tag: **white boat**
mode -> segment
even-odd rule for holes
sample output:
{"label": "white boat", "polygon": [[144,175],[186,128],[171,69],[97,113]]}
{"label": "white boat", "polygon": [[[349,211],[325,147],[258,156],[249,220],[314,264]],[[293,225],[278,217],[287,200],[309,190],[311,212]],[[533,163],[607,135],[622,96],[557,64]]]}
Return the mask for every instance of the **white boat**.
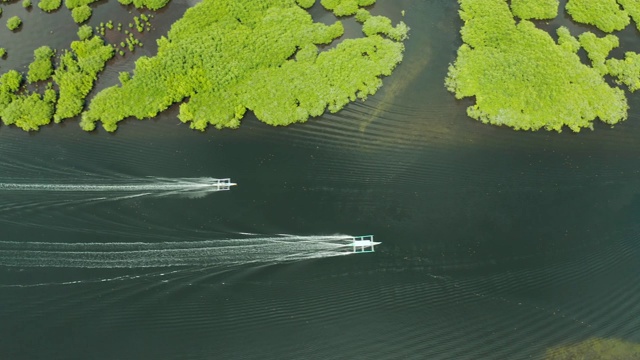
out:
{"label": "white boat", "polygon": [[350,242],[344,246],[348,246],[352,248],[352,253],[366,253],[375,252],[375,246],[381,244],[381,242],[375,242],[373,235],[366,235],[364,236],[360,236],[354,237],[350,239],[349,238]]}
{"label": "white boat", "polygon": [[225,178],[223,179],[214,179],[210,185],[210,186],[215,188],[218,190],[229,190],[231,186],[237,186],[237,184],[236,183],[232,183],[229,178]]}

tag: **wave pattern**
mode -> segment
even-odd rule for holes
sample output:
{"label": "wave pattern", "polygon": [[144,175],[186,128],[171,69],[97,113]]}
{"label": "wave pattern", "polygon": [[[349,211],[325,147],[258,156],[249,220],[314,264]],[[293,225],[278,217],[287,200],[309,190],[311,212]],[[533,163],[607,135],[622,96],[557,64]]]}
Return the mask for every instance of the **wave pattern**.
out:
{"label": "wave pattern", "polygon": [[[470,269],[463,274],[438,275],[434,270],[397,261],[398,253],[352,259],[358,263],[347,264],[341,259],[329,260],[323,271],[302,266],[304,271],[298,276],[293,264],[273,276],[262,274],[243,274],[235,276],[203,275],[179,279],[171,288],[170,294],[183,294],[193,300],[182,302],[187,305],[179,309],[166,309],[148,325],[148,329],[169,328],[193,334],[206,334],[218,356],[250,359],[265,358],[328,358],[340,353],[339,358],[360,359],[374,357],[382,359],[400,358],[405,359],[518,359],[537,358],[560,341],[577,340],[598,334],[634,335],[639,325],[640,308],[634,300],[640,289],[640,279],[635,269],[638,236],[614,239],[604,250],[595,248],[570,261],[560,260],[513,270],[517,262],[492,273]],[[194,359],[201,358],[187,348],[164,349],[175,357],[189,352]],[[141,309],[153,302],[163,302],[163,294],[151,300],[139,296],[138,305]],[[257,340],[249,347],[241,345],[247,337]],[[209,298],[206,304],[196,302],[196,298]],[[628,281],[635,285],[623,286]]]}

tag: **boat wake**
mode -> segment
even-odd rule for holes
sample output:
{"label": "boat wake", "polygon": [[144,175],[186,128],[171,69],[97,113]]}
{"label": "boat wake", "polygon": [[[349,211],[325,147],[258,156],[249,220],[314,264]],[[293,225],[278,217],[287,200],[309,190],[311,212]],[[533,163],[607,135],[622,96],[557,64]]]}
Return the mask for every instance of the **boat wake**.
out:
{"label": "boat wake", "polygon": [[175,195],[186,195],[192,197],[201,197],[213,192],[229,190],[231,186],[237,185],[231,182],[229,178],[221,179],[208,177],[194,178],[163,178],[152,177],[148,178],[142,178],[125,182],[119,181],[110,184],[98,183],[87,183],[83,184],[71,183],[56,183],[0,182],[0,192],[42,192],[75,193],[115,194],[120,196],[124,195],[128,197],[148,195],[160,196]]}
{"label": "boat wake", "polygon": [[260,263],[269,264],[352,254],[347,245],[352,242],[353,237],[346,235],[329,235],[327,236],[287,236],[181,242],[91,243],[60,243],[0,241],[0,266],[17,267],[110,268],[138,268],[192,266],[224,266]]}

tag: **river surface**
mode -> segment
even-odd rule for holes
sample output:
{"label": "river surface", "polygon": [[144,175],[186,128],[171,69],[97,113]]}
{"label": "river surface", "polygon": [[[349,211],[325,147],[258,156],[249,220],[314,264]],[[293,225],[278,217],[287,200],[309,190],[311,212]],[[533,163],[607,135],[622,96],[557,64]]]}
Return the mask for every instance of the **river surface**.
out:
{"label": "river surface", "polygon": [[[583,133],[520,132],[480,124],[464,115],[470,101],[458,101],[443,88],[444,77],[460,43],[456,1],[381,1],[371,10],[401,20],[400,9],[411,29],[404,61],[374,97],[348,105],[343,111],[284,128],[269,127],[248,114],[238,130],[196,132],[179,122],[175,105],[155,120],[122,122],[116,134],[81,131],[75,118],[30,134],[9,126],[0,126],[0,354],[6,359],[542,359],[547,349],[596,337],[640,342],[640,103],[631,94],[629,120],[612,128],[599,123]],[[36,8],[27,12],[17,3],[3,6],[2,20],[19,13],[24,22],[21,32],[0,34],[9,55],[0,65],[5,70],[27,66],[35,48],[48,43],[62,50],[76,35],[68,9],[46,15]],[[118,72],[132,70],[135,56],[154,54],[154,42],[191,4],[175,0],[151,21],[155,29],[141,38],[145,46],[134,55],[109,61],[97,87],[116,84]],[[91,25],[110,19],[127,23],[137,11],[112,1],[96,3]],[[368,234],[383,242],[373,254],[346,255],[338,245],[345,236]],[[228,191],[200,191],[209,178],[228,178],[239,184]],[[622,43],[639,45],[635,28],[620,33]],[[562,15],[549,26],[568,23]],[[324,20],[321,10],[313,8],[314,17]]]}

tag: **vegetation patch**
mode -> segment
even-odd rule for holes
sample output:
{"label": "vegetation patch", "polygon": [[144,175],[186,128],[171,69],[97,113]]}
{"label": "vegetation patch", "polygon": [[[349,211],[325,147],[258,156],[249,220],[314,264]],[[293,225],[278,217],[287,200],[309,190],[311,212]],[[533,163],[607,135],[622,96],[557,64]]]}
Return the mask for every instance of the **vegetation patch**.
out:
{"label": "vegetation patch", "polygon": [[333,12],[337,16],[348,16],[356,14],[359,8],[372,5],[375,3],[375,0],[321,0],[321,4],[327,9]]}
{"label": "vegetation patch", "polygon": [[[596,117],[608,124],[614,124],[626,119],[628,106],[624,93],[621,89],[609,87],[599,71],[582,63],[575,52],[575,43],[568,31],[562,30],[558,45],[545,31],[536,28],[530,21],[523,20],[516,24],[505,0],[460,0],[461,9],[460,15],[465,24],[461,31],[464,44],[460,47],[456,61],[450,67],[445,83],[447,89],[455,94],[457,98],[475,97],[476,104],[466,109],[469,116],[485,123],[508,126],[518,130],[536,130],[541,128],[560,131],[564,125],[577,132],[582,128],[592,128],[592,122]],[[596,42],[590,55],[599,62],[600,57],[612,44],[612,38]],[[583,38],[580,42],[585,44],[593,39]]]}
{"label": "vegetation patch", "polygon": [[560,346],[549,349],[546,353],[545,360],[561,360],[584,359],[617,360],[618,359],[638,359],[640,356],[640,344],[630,342],[617,339],[592,338],[579,343]]}
{"label": "vegetation patch", "polygon": [[633,92],[640,89],[640,55],[633,52],[625,52],[625,60],[613,59],[606,59],[606,66],[609,74],[615,77],[618,84],[623,84],[627,85],[630,91]]}
{"label": "vegetation patch", "polygon": [[26,131],[36,130],[41,126],[49,123],[53,112],[56,95],[54,90],[47,89],[43,95],[38,94],[22,95],[17,94],[23,80],[22,75],[15,70],[11,70],[0,76],[0,116],[5,125],[14,125]]}
{"label": "vegetation patch", "polygon": [[121,4],[126,5],[133,5],[139,9],[146,8],[152,10],[157,10],[164,7],[168,4],[169,0],[118,0]]}
{"label": "vegetation patch", "polygon": [[56,10],[61,7],[62,1],[63,0],[40,0],[38,3],[38,7],[42,10],[46,12],[51,12]]}
{"label": "vegetation patch", "polygon": [[44,95],[34,93],[27,95],[17,95],[6,108],[1,113],[2,119],[5,125],[14,125],[26,131],[38,130],[40,126],[45,125],[49,123],[54,111],[56,96],[55,91],[51,89],[46,89]]}
{"label": "vegetation patch", "polygon": [[558,13],[559,0],[511,0],[511,10],[514,15],[521,19],[552,19],[556,17]]}
{"label": "vegetation patch", "polygon": [[[610,32],[622,30],[628,25],[630,21],[628,13],[620,7],[616,0],[568,0],[565,8],[575,22],[593,25],[605,32]],[[632,2],[628,0],[627,3]]]}
{"label": "vegetation patch", "polygon": [[80,40],[85,40],[93,36],[93,28],[87,25],[83,25],[79,27],[77,34]]}
{"label": "vegetation patch", "polygon": [[586,32],[579,36],[579,42],[581,46],[587,52],[588,56],[592,63],[592,67],[596,69],[600,74],[602,76],[608,73],[607,67],[605,64],[605,60],[611,51],[613,49],[619,47],[619,38],[611,34],[601,38],[590,32]]}
{"label": "vegetation patch", "polygon": [[[123,72],[119,77],[122,85],[109,88],[98,94],[82,117],[81,125],[86,130],[92,130],[99,121],[109,131],[115,130],[117,122],[127,117],[150,118],[174,103],[181,102],[179,119],[202,131],[210,125],[220,128],[237,127],[246,110],[252,110],[260,120],[272,125],[283,125],[305,121],[311,116],[319,116],[327,110],[335,113],[350,102],[374,94],[382,84],[381,76],[388,76],[402,59],[408,28],[403,22],[394,27],[389,18],[371,15],[364,7],[373,4],[374,0],[328,1],[332,11],[346,15],[341,9],[356,6],[357,19],[362,25],[363,37],[345,40],[330,50],[320,51],[318,45],[330,43],[344,34],[340,20],[331,25],[315,23],[306,9],[314,5],[315,0],[281,0],[246,2],[227,0],[205,0],[185,14],[158,43],[158,56],[140,58],[133,73]],[[152,15],[141,14],[134,17],[120,44],[106,45],[88,24],[78,27],[79,41],[72,42],[70,51],[61,52],[54,68],[55,51],[46,46],[38,48],[26,74],[11,70],[0,76],[0,118],[5,125],[14,125],[29,132],[53,121],[57,122],[79,115],[99,73],[117,50],[122,56],[124,47],[132,51],[143,44],[134,37],[133,31],[143,32],[151,29],[150,19]],[[76,23],[82,23],[91,16],[90,4],[96,0],[64,0]],[[167,4],[169,0],[155,1],[133,0],[129,3],[139,8],[157,9]],[[40,0],[37,6],[47,12],[56,10],[61,4],[61,0]],[[43,92],[30,92],[24,84],[49,80]],[[106,30],[115,31],[116,26],[110,21],[95,28],[103,36]],[[16,15],[6,23],[9,28],[18,28],[22,21]],[[117,24],[117,31],[122,32],[122,24]],[[23,5],[28,6],[31,0],[24,0]],[[54,82],[59,92],[53,89]]]}
{"label": "vegetation patch", "polygon": [[[407,26],[403,23],[398,24],[396,27],[393,26],[390,19],[384,16],[366,16],[366,19],[362,21],[363,23],[363,31],[365,35],[370,36],[381,34],[385,35],[389,38],[396,41],[404,41],[407,37],[408,30]],[[360,14],[360,19],[362,19],[362,14]]]}
{"label": "vegetation patch", "polygon": [[75,22],[79,24],[83,23],[85,21],[91,17],[92,13],[92,9],[87,5],[82,5],[72,9],[72,16]]}
{"label": "vegetation patch", "polygon": [[57,123],[67,118],[73,117],[81,113],[84,106],[84,100],[86,96],[91,90],[99,72],[103,69],[106,62],[114,55],[114,51],[112,47],[104,44],[103,40],[99,37],[95,36],[86,40],[72,42],[71,47],[72,51],[66,51],[61,57],[59,66],[55,71],[53,77],[59,88],[59,98],[57,104],[56,111],[53,117],[55,122]]}
{"label": "vegetation patch", "polygon": [[558,45],[566,51],[570,52],[575,53],[580,49],[580,42],[576,38],[572,36],[568,28],[564,27],[559,27],[556,32],[558,37]]}
{"label": "vegetation patch", "polygon": [[13,31],[14,30],[18,29],[21,25],[22,24],[22,20],[17,16],[13,16],[7,20],[7,24],[6,24],[8,29]]}
{"label": "vegetation patch", "polygon": [[623,8],[633,20],[636,24],[636,26],[640,31],[640,1],[636,0],[616,0]]}
{"label": "vegetation patch", "polygon": [[[82,117],[81,126],[86,130],[93,130],[99,120],[107,131],[115,131],[118,121],[131,116],[141,119],[153,117],[174,103],[189,100],[180,106],[180,119],[191,124],[191,128],[203,130],[210,124],[218,128],[238,126],[247,109],[252,110],[259,119],[271,125],[284,125],[305,121],[311,116],[319,116],[326,110],[336,112],[352,101],[375,93],[382,83],[380,76],[388,76],[402,59],[404,47],[398,40],[406,38],[407,27],[403,24],[393,28],[385,20],[366,37],[345,40],[333,49],[319,53],[317,45],[330,43],[344,33],[340,21],[328,26],[313,21],[309,13],[292,0],[238,2],[231,0],[206,0],[186,12],[184,17],[173,25],[167,36],[158,40],[158,54],[154,57],[143,57],[137,60],[133,76],[122,78],[122,85],[108,88],[96,95]],[[374,1],[358,1],[355,7],[371,5]]]}
{"label": "vegetation patch", "polygon": [[[98,74],[104,67],[106,61],[116,53],[111,45],[105,45],[101,38],[93,36],[93,30],[90,26],[84,25],[78,28],[79,41],[72,42],[70,51],[64,51],[58,60],[59,66],[54,70],[54,61],[55,51],[46,45],[34,50],[34,59],[25,75],[13,70],[7,72],[0,77],[0,118],[5,125],[13,125],[28,131],[36,130],[41,126],[49,123],[53,120],[57,122],[80,114],[84,107],[85,98],[92,88]],[[96,0],[66,0],[65,5],[72,11],[72,16],[77,23],[85,22],[91,15],[90,4]],[[25,80],[30,83],[52,79],[57,83],[59,94],[53,88],[53,83],[49,82],[45,90],[38,92],[30,92],[24,84]],[[61,6],[62,0],[38,0],[38,7],[45,12],[55,11]],[[135,21],[141,31],[150,30],[149,15],[141,14]],[[22,22],[18,15],[7,20],[7,27],[12,30],[19,28]],[[143,45],[130,33],[126,41],[129,48]],[[31,7],[31,0],[22,0],[22,6]],[[115,28],[111,20],[106,26],[109,30]],[[0,47],[0,58],[7,52]],[[100,25],[104,35],[104,24]],[[157,5],[161,2],[149,2]],[[169,1],[161,1],[165,5]]]}
{"label": "vegetation patch", "polygon": [[53,66],[52,59],[54,55],[54,51],[50,47],[46,46],[38,47],[34,52],[34,60],[29,66],[28,74],[27,79],[29,83],[46,80],[50,78],[53,73]]}

